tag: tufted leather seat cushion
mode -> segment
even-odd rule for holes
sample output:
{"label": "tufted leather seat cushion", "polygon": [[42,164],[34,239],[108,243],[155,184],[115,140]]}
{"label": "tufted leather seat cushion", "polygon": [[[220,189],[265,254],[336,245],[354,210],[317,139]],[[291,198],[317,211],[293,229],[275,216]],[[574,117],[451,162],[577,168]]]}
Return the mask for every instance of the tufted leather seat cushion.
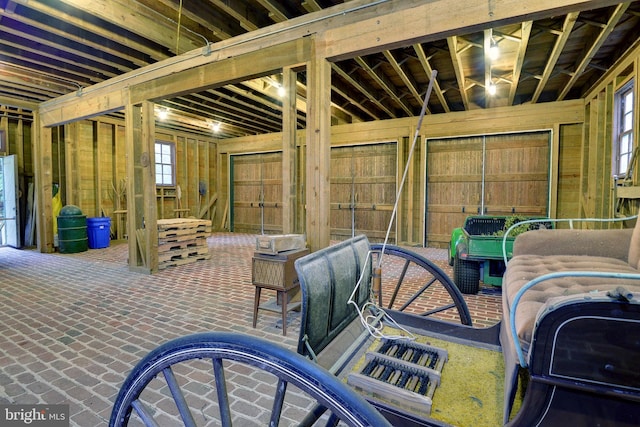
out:
{"label": "tufted leather seat cushion", "polygon": [[[531,280],[545,274],[564,271],[590,271],[632,273],[639,273],[636,269],[632,267],[625,261],[608,257],[581,255],[519,255],[510,260],[503,281],[503,307],[505,319],[507,318],[516,294],[525,285]],[[537,313],[550,298],[599,291],[606,291],[622,285],[632,292],[640,292],[640,281],[600,278],[569,277],[549,280],[538,284],[523,294],[517,307],[515,323],[518,336],[526,349],[531,342],[534,325]]]}

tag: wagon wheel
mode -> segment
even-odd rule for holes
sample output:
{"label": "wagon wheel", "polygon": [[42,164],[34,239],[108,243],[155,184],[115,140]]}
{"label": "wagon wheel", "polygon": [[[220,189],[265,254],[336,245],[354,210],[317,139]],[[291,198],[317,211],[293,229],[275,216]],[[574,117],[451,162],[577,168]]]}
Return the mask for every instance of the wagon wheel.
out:
{"label": "wagon wheel", "polygon": [[[379,294],[379,304],[387,308],[427,316],[434,315],[439,313],[448,314],[448,310],[457,310],[459,320],[462,324],[472,326],[471,316],[463,296],[450,277],[436,265],[417,253],[392,245],[385,245],[382,268],[382,285]],[[382,244],[373,244],[371,248],[373,255],[373,265],[377,267],[382,248]],[[386,297],[392,288],[391,295]]]}
{"label": "wagon wheel", "polygon": [[[109,427],[133,425],[157,426],[161,422],[173,425],[196,426],[215,420],[215,425],[231,426],[233,422],[245,425],[250,421],[260,425],[278,426],[282,413],[299,411],[299,405],[308,401],[307,407],[319,406],[325,414],[322,421],[332,425],[366,426],[389,426],[388,422],[369,404],[354,391],[323,368],[300,355],[266,340],[239,334],[212,332],[191,335],[172,340],[153,350],[138,363],[126,379],[116,399],[110,418]],[[251,384],[244,390],[256,403],[254,408],[244,400],[237,404],[233,397],[242,396],[242,384]],[[274,393],[272,401],[268,402],[268,390]],[[227,387],[232,388],[231,393],[227,393]],[[293,400],[286,397],[293,394]],[[227,378],[233,378],[232,384]]]}

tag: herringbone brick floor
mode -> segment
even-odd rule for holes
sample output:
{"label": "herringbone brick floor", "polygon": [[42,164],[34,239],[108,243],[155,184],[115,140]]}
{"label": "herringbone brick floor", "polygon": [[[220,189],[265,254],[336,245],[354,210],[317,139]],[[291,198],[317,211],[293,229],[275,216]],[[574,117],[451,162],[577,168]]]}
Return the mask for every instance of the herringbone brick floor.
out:
{"label": "herringbone brick floor", "polygon": [[[106,426],[118,388],[135,363],[155,347],[173,338],[202,331],[229,331],[261,337],[295,350],[299,328],[295,312],[291,314],[286,337],[282,336],[278,314],[260,311],[256,329],[252,328],[254,288],[251,282],[251,262],[256,236],[234,233],[216,233],[207,239],[212,259],[165,269],[153,276],[130,272],[127,266],[127,244],[112,242],[111,247],[74,254],[42,254],[35,251],[0,248],[0,403],[31,404],[69,403],[71,426]],[[500,293],[484,289],[479,295],[465,296],[476,326],[481,327],[496,323],[500,316]],[[229,391],[250,403],[242,412],[248,419],[260,418],[262,410],[249,409],[258,402],[254,395],[260,388],[241,383]],[[434,262],[447,272],[446,251],[426,248],[411,248]],[[290,408],[287,415],[294,420],[300,414]],[[263,291],[265,299],[273,296]],[[308,404],[300,402],[302,409]]]}

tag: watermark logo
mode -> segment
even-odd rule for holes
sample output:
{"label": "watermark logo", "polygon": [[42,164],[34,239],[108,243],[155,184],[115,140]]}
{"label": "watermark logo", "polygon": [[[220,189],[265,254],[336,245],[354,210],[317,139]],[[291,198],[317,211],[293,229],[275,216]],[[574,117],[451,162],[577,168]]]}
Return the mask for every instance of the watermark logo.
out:
{"label": "watermark logo", "polygon": [[15,427],[19,426],[46,427],[69,427],[69,405],[65,404],[61,405],[42,405],[0,405],[0,427]]}

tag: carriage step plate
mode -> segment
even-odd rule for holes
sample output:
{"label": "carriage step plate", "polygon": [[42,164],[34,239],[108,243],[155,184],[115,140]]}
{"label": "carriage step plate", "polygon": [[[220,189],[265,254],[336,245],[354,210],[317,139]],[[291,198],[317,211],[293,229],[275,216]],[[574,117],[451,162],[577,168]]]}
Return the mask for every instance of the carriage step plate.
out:
{"label": "carriage step plate", "polygon": [[439,384],[442,370],[448,356],[447,350],[406,340],[391,340],[383,339],[375,351],[366,353],[364,366],[360,372],[353,372],[348,375],[347,382],[367,396],[413,412],[417,414],[426,416],[430,415],[434,391]]}

